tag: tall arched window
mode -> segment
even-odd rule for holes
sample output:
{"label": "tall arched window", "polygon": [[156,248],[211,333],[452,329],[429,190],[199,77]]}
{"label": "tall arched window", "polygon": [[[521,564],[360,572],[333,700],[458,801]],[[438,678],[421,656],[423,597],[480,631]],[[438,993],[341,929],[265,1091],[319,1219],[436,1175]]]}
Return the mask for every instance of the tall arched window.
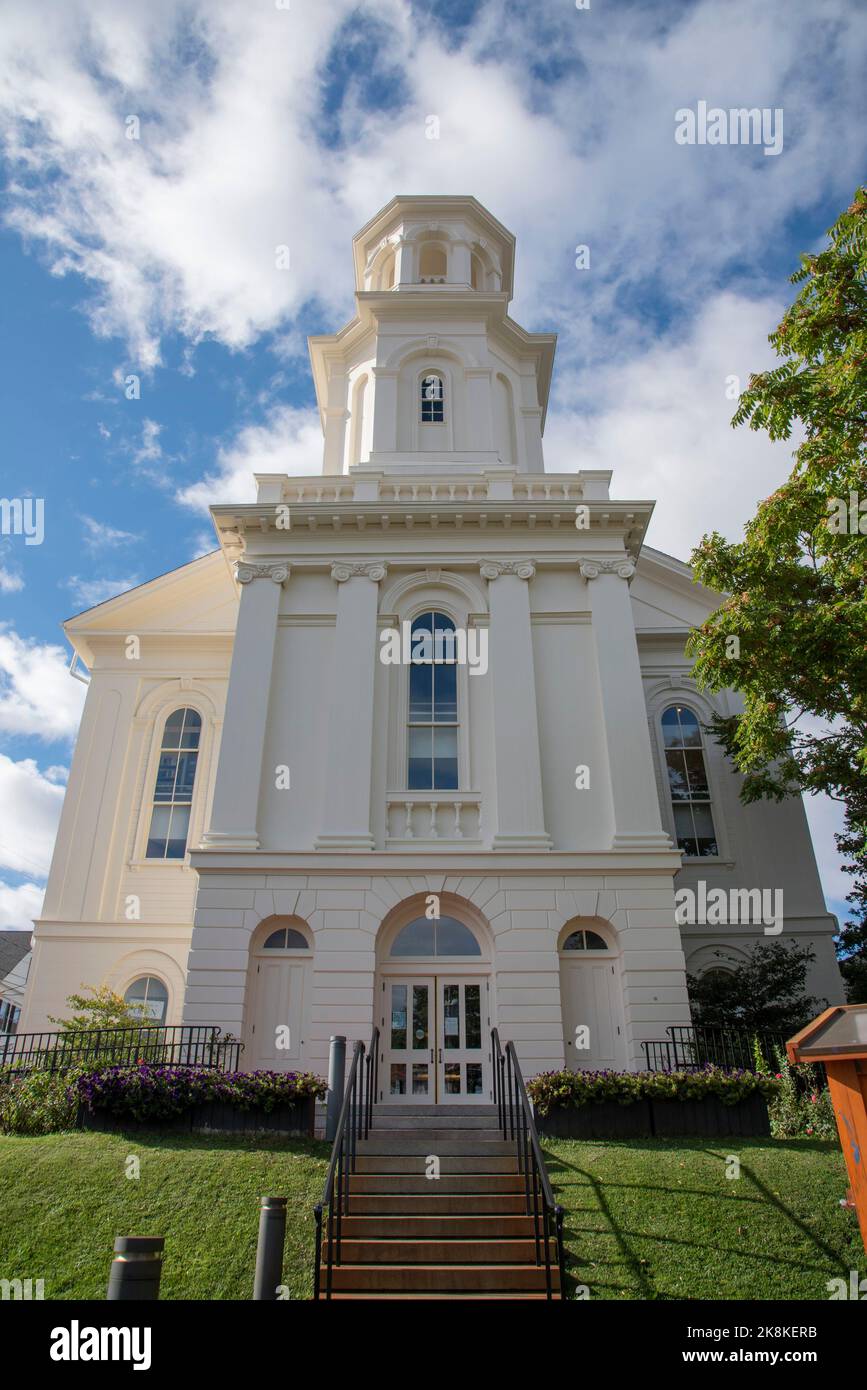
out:
{"label": "tall arched window", "polygon": [[420,391],[420,421],[424,424],[433,424],[444,423],[444,385],[442,377],[437,374],[428,374],[421,378]]}
{"label": "tall arched window", "polygon": [[440,612],[430,611],[417,616],[412,622],[409,675],[408,744],[408,790],[456,790],[458,785],[457,655],[455,644],[455,626],[450,618]]}
{"label": "tall arched window", "polygon": [[150,859],[183,859],[186,851],[193,791],[201,730],[201,717],[195,709],[183,708],[172,712],[166,721],[163,734],[153,799],[153,806],[146,855]]}
{"label": "tall arched window", "polygon": [[141,1018],[160,1024],[164,1024],[167,1010],[168,994],[165,985],[157,977],[141,977],[132,983],[126,991],[124,997],[125,1001],[130,1004]]}
{"label": "tall arched window", "polygon": [[702,735],[699,721],[691,709],[673,704],[662,713],[662,725],[669,789],[672,802],[677,844],[682,853],[691,857],[717,856],[718,848],[713,819],[709,784],[706,772]]}

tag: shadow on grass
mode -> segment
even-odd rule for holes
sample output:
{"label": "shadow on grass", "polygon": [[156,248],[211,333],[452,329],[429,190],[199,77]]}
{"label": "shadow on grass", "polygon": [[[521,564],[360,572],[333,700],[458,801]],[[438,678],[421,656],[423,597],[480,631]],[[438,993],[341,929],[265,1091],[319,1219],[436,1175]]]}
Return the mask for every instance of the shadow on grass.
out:
{"label": "shadow on grass", "polygon": [[[588,1203],[565,1207],[564,1229],[578,1246],[582,1236],[611,1236],[622,1258],[593,1259],[593,1267],[620,1268],[635,1281],[637,1299],[679,1301],[677,1296],[656,1290],[652,1272],[633,1246],[634,1239],[674,1248],[701,1250],[711,1248],[717,1253],[750,1260],[778,1269],[814,1270],[827,1274],[829,1265],[844,1275],[848,1272],[848,1263],[760,1178],[753,1168],[741,1160],[741,1172],[756,1188],[756,1196],[738,1195],[735,1201],[759,1207],[771,1205],[816,1250],[816,1262],[774,1255],[765,1250],[758,1251],[721,1245],[719,1240],[686,1240],[650,1230],[631,1231],[616,1219],[608,1194],[615,1190],[680,1198],[692,1197],[730,1203],[733,1198],[705,1187],[688,1187],[600,1178],[590,1169],[571,1162],[542,1141],[546,1162],[556,1196],[566,1196],[566,1189],[575,1187],[574,1182],[558,1180],[558,1175],[575,1174],[588,1187]],[[838,1148],[834,1140],[740,1140],[739,1150],[766,1150],[771,1144],[775,1150],[812,1151],[826,1154]],[[576,1140],[589,1148],[599,1145],[626,1153],[671,1151],[672,1141],[657,1139],[632,1141]],[[567,1248],[565,1255],[567,1274],[566,1297],[580,1281],[580,1256]],[[728,1153],[707,1147],[705,1140],[692,1140],[677,1146],[688,1152],[705,1155],[723,1164]],[[571,1224],[570,1218],[600,1214],[609,1228],[584,1230]],[[605,1288],[621,1287],[603,1283]]]}

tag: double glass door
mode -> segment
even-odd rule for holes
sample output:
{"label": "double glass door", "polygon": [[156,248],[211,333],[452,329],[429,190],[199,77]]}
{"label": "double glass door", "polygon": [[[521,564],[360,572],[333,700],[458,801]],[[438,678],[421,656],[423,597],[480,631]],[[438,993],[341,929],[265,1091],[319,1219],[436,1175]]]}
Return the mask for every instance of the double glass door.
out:
{"label": "double glass door", "polygon": [[487,981],[482,978],[415,977],[384,980],[385,1013],[381,1027],[383,1052],[380,1080],[383,1101],[426,1104],[490,1102]]}

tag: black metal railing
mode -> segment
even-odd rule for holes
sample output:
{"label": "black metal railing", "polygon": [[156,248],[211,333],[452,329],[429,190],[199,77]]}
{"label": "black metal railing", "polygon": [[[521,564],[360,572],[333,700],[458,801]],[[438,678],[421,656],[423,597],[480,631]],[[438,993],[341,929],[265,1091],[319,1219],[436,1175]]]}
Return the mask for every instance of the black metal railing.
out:
{"label": "black metal railing", "polygon": [[355,1043],[349,1072],[347,1076],[322,1199],[314,1208],[315,1240],[314,1299],[322,1298],[323,1268],[324,1263],[324,1298],[331,1299],[334,1267],[341,1264],[342,1219],[350,1213],[350,1175],[355,1170],[358,1140],[368,1137],[373,1120],[373,1106],[378,1084],[379,1029],[374,1027],[368,1052],[360,1040]]}
{"label": "black metal railing", "polygon": [[0,1069],[15,1073],[43,1070],[61,1072],[78,1065],[133,1065],[142,1060],[156,1064],[213,1067],[229,1072],[238,1068],[242,1043],[231,1037],[222,1037],[220,1028],[207,1025],[184,1025],[170,1026],[143,1024],[91,1030],[0,1034]]}
{"label": "black metal railing", "polygon": [[699,1070],[710,1064],[729,1069],[756,1070],[755,1045],[757,1041],[764,1064],[772,1070],[776,1070],[776,1048],[785,1053],[786,1034],[767,1031],[693,1025],[668,1026],[666,1039],[642,1042],[648,1071]]}
{"label": "black metal railing", "polygon": [[[494,1086],[493,1095],[503,1136],[516,1142],[519,1170],[524,1180],[526,1212],[533,1220],[536,1264],[544,1265],[547,1299],[565,1298],[565,1277],[563,1235],[563,1208],[555,1202],[532,1111],[514,1044],[510,1041],[502,1048],[497,1028],[491,1033]],[[555,1245],[559,1287],[554,1287],[552,1252],[552,1241]]]}

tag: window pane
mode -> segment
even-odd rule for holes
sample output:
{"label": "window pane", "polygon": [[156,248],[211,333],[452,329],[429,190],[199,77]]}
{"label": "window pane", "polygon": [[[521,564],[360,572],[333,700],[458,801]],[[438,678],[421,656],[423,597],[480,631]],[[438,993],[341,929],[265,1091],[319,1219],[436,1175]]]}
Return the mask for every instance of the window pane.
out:
{"label": "window pane", "polygon": [[693,816],[698,845],[698,854],[705,856],[718,854],[718,850],[711,811],[709,805],[693,804]]}
{"label": "window pane", "polygon": [[701,751],[696,750],[683,753],[689,785],[689,793],[692,798],[707,799],[709,795],[709,788],[704,763],[703,755]]}
{"label": "window pane", "polygon": [[179,754],[177,753],[164,753],[160,757],[157,772],[154,801],[172,801]]}
{"label": "window pane", "polygon": [[481,987],[477,984],[465,986],[465,1046],[469,1049],[481,1048]]}
{"label": "window pane", "polygon": [[190,806],[175,804],[172,809],[170,830],[166,853],[166,859],[183,859],[186,851],[190,814]]}
{"label": "window pane", "polygon": [[420,1050],[429,1046],[428,1006],[430,990],[428,986],[413,986],[413,1011],[412,1044],[413,1049]]}
{"label": "window pane", "polygon": [[178,760],[178,768],[176,780],[174,798],[179,801],[191,801],[197,762],[197,752],[183,752],[175,756]]}
{"label": "window pane", "polygon": [[669,707],[663,714],[661,721],[665,745],[669,747],[680,745],[680,729],[677,712],[674,707]]}
{"label": "window pane", "polygon": [[169,829],[171,810],[169,806],[155,806],[153,810],[146,852],[146,858],[161,858],[165,857]]}
{"label": "window pane", "polygon": [[443,664],[437,666],[433,669],[435,694],[433,718],[435,722],[454,722],[457,717],[457,664]]}
{"label": "window pane", "polygon": [[406,1094],[406,1064],[400,1064],[392,1063],[390,1070],[390,1094],[395,1095],[401,1095]]}
{"label": "window pane", "polygon": [[701,747],[701,732],[698,720],[694,713],[688,709],[680,708],[680,719],[681,741],[685,747]]}
{"label": "window pane", "polygon": [[465,925],[449,917],[442,917],[436,924],[436,955],[441,956],[479,956],[481,953],[479,945],[474,936]]}
{"label": "window pane", "polygon": [[433,771],[432,758],[432,747],[433,731],[429,728],[410,728],[408,743],[409,747],[408,766],[408,786],[410,790],[429,790],[432,786]]}
{"label": "window pane", "polygon": [[598,934],[592,931],[585,931],[586,947],[589,950],[607,950],[608,946],[604,939]]}
{"label": "window pane", "polygon": [[456,790],[458,786],[457,729],[453,728],[435,728],[433,732],[434,744],[434,789]]}
{"label": "window pane", "polygon": [[584,932],[580,930],[571,933],[565,941],[562,949],[567,951],[580,950],[585,950]]}
{"label": "window pane", "polygon": [[478,1095],[482,1094],[482,1063],[468,1062],[466,1066],[467,1080],[467,1094],[474,1095]]}
{"label": "window pane", "polygon": [[429,1095],[429,1072],[427,1063],[417,1063],[412,1065],[412,1093],[415,1095]]}
{"label": "window pane", "polygon": [[406,1048],[407,1014],[407,985],[392,985],[391,990],[391,1048],[401,1050]]}
{"label": "window pane", "polygon": [[687,777],[684,762],[685,754],[678,750],[666,752],[666,760],[670,794],[674,800],[687,800],[689,795]]}
{"label": "window pane", "polygon": [[444,1068],[444,1089],[446,1094],[460,1094],[461,1087],[460,1082],[461,1067],[459,1062],[448,1062]]}
{"label": "window pane", "polygon": [[163,747],[170,748],[178,748],[180,744],[180,739],[184,721],[185,710],[181,709],[172,712],[166,721],[163,738]]}
{"label": "window pane", "polygon": [[394,942],[390,953],[392,957],[415,956],[432,957],[435,952],[434,925],[432,921],[422,918],[410,923],[400,931]]}
{"label": "window pane", "polygon": [[434,669],[432,665],[412,662],[409,667],[409,717],[411,722],[431,720],[433,711],[433,689]]}
{"label": "window pane", "polygon": [[264,943],[263,949],[284,949],[286,941],[286,928],[275,931],[271,934]]}
{"label": "window pane", "polygon": [[678,848],[685,854],[695,856],[698,852],[693,828],[692,811],[689,805],[678,805],[674,807],[675,831]]}
{"label": "window pane", "polygon": [[443,986],[443,1013],[444,1027],[443,1046],[447,1049],[456,1049],[460,1047],[459,985],[455,984]]}

